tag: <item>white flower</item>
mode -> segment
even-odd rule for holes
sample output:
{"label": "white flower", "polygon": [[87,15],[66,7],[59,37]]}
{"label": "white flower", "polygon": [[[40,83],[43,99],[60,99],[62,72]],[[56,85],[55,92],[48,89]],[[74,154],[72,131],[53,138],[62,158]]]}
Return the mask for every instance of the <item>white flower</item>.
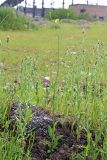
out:
{"label": "white flower", "polygon": [[45,87],[49,87],[50,83],[50,77],[46,76],[48,77],[44,77],[43,80],[43,84]]}

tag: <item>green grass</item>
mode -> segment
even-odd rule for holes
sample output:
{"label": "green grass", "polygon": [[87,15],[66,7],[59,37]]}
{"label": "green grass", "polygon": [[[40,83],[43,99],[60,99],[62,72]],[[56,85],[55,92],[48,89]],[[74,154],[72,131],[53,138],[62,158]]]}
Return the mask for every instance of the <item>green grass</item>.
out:
{"label": "green grass", "polygon": [[16,12],[16,10],[11,7],[0,7],[0,30],[5,30],[3,31],[8,30],[22,30],[35,29],[33,28],[37,29],[37,26],[34,25],[34,23],[32,23],[30,17],[28,20],[28,17],[27,17],[22,14],[18,12]]}
{"label": "green grass", "polygon": [[[107,22],[96,22],[88,24],[88,26],[84,31],[82,25],[78,22],[73,22],[68,24],[59,24],[59,29],[54,28],[56,24],[53,23],[49,25],[41,27],[38,31],[24,31],[26,32],[12,31],[14,32],[6,31],[7,32],[0,31],[0,35],[2,42],[2,46],[0,46],[0,63],[3,63],[5,69],[0,68],[0,105],[1,103],[0,111],[1,109],[0,116],[1,122],[8,126],[8,122],[5,122],[5,118],[8,104],[12,101],[16,99],[32,103],[41,107],[45,107],[49,109],[52,113],[59,112],[60,114],[71,115],[76,119],[79,126],[78,135],[81,128],[85,128],[88,134],[88,143],[83,153],[76,155],[77,160],[84,159],[88,156],[93,155],[93,160],[97,160],[97,154],[100,153],[103,158],[101,159],[106,160],[107,154],[107,139],[106,135],[107,107],[107,76],[106,72],[107,64]],[[20,142],[23,138],[25,130],[18,138],[12,135],[10,141],[6,144],[5,142],[5,150],[1,146],[0,151],[1,150],[0,156],[6,159],[12,159],[12,154],[16,154],[16,159],[20,160],[23,155],[24,150],[24,146]],[[51,84],[49,88],[45,89],[42,83],[42,78],[48,76],[51,78]],[[0,144],[3,146],[6,139],[4,138],[10,134],[4,132],[0,137]],[[104,144],[101,149],[97,145],[97,143],[101,137],[102,133],[104,134]],[[95,142],[91,141],[90,130],[95,129],[96,133]],[[9,144],[14,145],[15,138],[17,138],[17,144],[16,150],[12,151],[10,148]],[[7,35],[11,36],[10,37],[10,41],[7,45],[6,40]],[[20,83],[20,87],[16,84],[12,83],[17,79]],[[21,150],[20,152],[17,152],[17,148]],[[28,160],[29,154],[28,157],[23,157]],[[19,124],[20,128],[22,128]]]}

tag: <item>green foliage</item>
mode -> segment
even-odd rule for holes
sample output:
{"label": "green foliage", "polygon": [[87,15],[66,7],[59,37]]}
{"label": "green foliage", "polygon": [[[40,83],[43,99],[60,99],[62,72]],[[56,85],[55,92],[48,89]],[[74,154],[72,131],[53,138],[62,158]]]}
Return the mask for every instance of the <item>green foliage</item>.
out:
{"label": "green foliage", "polygon": [[67,19],[71,19],[75,20],[79,19],[79,14],[72,9],[68,9],[67,12]]}
{"label": "green foliage", "polygon": [[90,15],[89,17],[88,13],[80,13],[78,17],[80,18],[78,19],[90,19]]}
{"label": "green foliage", "polygon": [[36,28],[36,26],[29,21],[31,20],[29,20],[23,15],[19,13],[14,9],[9,7],[1,7],[0,10],[0,29],[3,30],[11,30],[9,29],[14,30],[26,30],[30,28]]}
{"label": "green foliage", "polygon": [[51,20],[52,19],[71,19],[75,20],[82,19],[88,19],[89,17],[90,16],[86,13],[78,13],[76,12],[72,9],[60,9],[62,8],[58,9],[50,10],[46,15],[47,18]]}
{"label": "green foliage", "polygon": [[53,9],[55,10],[51,10],[47,13],[46,17],[50,19],[65,19],[67,16],[67,9]]}
{"label": "green foliage", "polygon": [[50,126],[48,126],[48,133],[50,137],[51,140],[50,141],[46,141],[46,145],[47,144],[49,148],[48,152],[50,153],[54,151],[54,148],[55,150],[58,144],[58,142],[62,137],[62,135],[58,135],[58,136],[55,135],[56,127],[57,123],[54,123],[52,127]]}

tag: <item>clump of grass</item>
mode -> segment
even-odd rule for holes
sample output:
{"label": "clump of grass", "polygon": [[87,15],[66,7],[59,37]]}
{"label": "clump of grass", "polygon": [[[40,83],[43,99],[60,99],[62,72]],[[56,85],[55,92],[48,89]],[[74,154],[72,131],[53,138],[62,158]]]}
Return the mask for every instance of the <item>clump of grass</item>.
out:
{"label": "clump of grass", "polygon": [[49,149],[48,152],[49,153],[51,153],[57,148],[59,140],[62,138],[62,135],[58,135],[56,136],[55,134],[57,123],[54,123],[52,127],[50,125],[48,128],[48,132],[50,139],[51,140],[46,141],[46,145],[47,144]]}
{"label": "clump of grass", "polygon": [[35,26],[35,24],[31,22],[32,21],[20,13],[15,10],[15,9],[8,7],[1,7],[0,10],[0,29],[3,30],[25,30],[32,29],[36,29],[38,28],[36,24]]}

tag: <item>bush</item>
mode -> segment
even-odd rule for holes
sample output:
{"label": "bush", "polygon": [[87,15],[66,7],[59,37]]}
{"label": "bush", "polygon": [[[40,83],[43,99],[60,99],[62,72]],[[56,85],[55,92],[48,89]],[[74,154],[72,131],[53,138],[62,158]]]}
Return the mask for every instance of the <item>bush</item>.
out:
{"label": "bush", "polygon": [[33,27],[34,29],[34,24],[30,24],[32,23],[23,15],[19,13],[17,13],[15,9],[8,7],[1,7],[0,10],[0,29],[5,30],[11,30],[9,29],[16,30],[26,30]]}
{"label": "bush", "polygon": [[67,12],[67,19],[71,19],[75,20],[78,19],[78,14],[72,9],[68,9]]}
{"label": "bush", "polygon": [[89,17],[89,15],[85,13],[80,13],[80,14],[76,12],[72,9],[55,9],[53,10],[49,10],[46,15],[46,18],[51,19],[49,20],[56,19],[71,19],[75,20],[84,19],[88,19]]}
{"label": "bush", "polygon": [[67,16],[67,9],[56,9],[52,10],[49,10],[49,11],[46,15],[47,18],[51,20],[52,19],[65,19]]}

